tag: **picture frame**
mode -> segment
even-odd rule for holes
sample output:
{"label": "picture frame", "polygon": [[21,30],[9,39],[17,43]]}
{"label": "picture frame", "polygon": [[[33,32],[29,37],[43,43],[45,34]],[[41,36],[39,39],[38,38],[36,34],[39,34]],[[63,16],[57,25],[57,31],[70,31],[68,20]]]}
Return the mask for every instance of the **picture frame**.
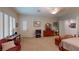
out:
{"label": "picture frame", "polygon": [[16,27],[18,27],[18,23],[16,23]]}
{"label": "picture frame", "polygon": [[72,23],[68,26],[71,28],[76,28],[76,23]]}
{"label": "picture frame", "polygon": [[40,27],[41,26],[41,22],[39,21],[33,21],[33,26],[36,27]]}

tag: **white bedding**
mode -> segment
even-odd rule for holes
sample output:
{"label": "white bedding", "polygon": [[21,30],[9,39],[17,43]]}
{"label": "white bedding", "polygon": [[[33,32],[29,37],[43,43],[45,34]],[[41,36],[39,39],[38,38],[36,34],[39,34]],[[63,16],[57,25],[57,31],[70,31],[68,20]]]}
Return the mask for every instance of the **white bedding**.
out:
{"label": "white bedding", "polygon": [[69,50],[70,51],[79,51],[79,38],[70,38],[66,39],[63,39],[61,42],[60,46],[61,46],[65,49]]}

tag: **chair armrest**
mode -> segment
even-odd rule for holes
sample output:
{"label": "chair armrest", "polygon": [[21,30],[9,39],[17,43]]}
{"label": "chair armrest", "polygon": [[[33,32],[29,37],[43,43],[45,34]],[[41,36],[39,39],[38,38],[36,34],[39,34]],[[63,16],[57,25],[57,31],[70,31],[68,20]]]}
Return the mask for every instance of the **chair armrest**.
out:
{"label": "chair armrest", "polygon": [[59,36],[54,39],[62,40],[62,37],[60,36]]}

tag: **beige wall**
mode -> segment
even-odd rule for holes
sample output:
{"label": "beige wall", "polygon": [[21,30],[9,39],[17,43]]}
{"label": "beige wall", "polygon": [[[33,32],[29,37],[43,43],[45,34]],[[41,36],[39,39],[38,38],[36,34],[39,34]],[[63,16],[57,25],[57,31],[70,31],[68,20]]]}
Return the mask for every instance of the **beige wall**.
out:
{"label": "beige wall", "polygon": [[[19,21],[20,29],[19,27],[20,31],[19,32],[21,33],[23,37],[34,37],[35,30],[37,29],[41,29],[42,30],[42,34],[41,34],[43,37],[43,31],[45,27],[46,22],[47,23],[51,23],[52,25],[52,29],[54,29],[53,26],[53,22],[56,22],[57,20],[53,18],[46,17],[38,16],[33,16],[21,15],[20,18],[20,23]],[[22,22],[23,20],[27,21],[27,30],[26,31],[22,31]],[[33,21],[37,21],[37,20],[41,22],[41,26],[39,27],[34,27],[33,25]]]}
{"label": "beige wall", "polygon": [[[60,17],[59,22],[59,29],[60,35],[62,35],[71,34],[69,35],[79,34],[79,15],[78,15],[72,14],[74,15],[67,15]],[[76,28],[71,28],[69,27],[70,23],[73,23],[71,22],[76,23]]]}
{"label": "beige wall", "polygon": [[16,18],[17,19],[18,18],[18,14],[13,8],[9,7],[0,7],[0,11],[12,16]]}
{"label": "beige wall", "polygon": [[[13,8],[9,7],[0,7],[0,12],[2,12],[8,14],[10,16],[15,17],[17,23],[19,19],[19,15]],[[19,29],[17,28],[16,27],[17,30],[16,31]]]}

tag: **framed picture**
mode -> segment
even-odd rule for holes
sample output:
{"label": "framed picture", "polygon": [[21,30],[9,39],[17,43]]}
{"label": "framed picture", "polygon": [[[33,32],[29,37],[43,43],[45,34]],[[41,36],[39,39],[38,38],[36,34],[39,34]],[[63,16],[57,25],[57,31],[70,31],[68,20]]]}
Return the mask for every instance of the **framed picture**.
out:
{"label": "framed picture", "polygon": [[58,26],[58,22],[53,22],[53,26]]}
{"label": "framed picture", "polygon": [[59,23],[57,22],[53,22],[53,27],[54,25],[55,29],[59,31]]}
{"label": "framed picture", "polygon": [[18,23],[16,23],[16,27],[18,27]]}
{"label": "framed picture", "polygon": [[33,26],[36,27],[40,27],[41,26],[41,22],[39,21],[33,21]]}
{"label": "framed picture", "polygon": [[72,23],[68,26],[71,28],[76,28],[76,23]]}

